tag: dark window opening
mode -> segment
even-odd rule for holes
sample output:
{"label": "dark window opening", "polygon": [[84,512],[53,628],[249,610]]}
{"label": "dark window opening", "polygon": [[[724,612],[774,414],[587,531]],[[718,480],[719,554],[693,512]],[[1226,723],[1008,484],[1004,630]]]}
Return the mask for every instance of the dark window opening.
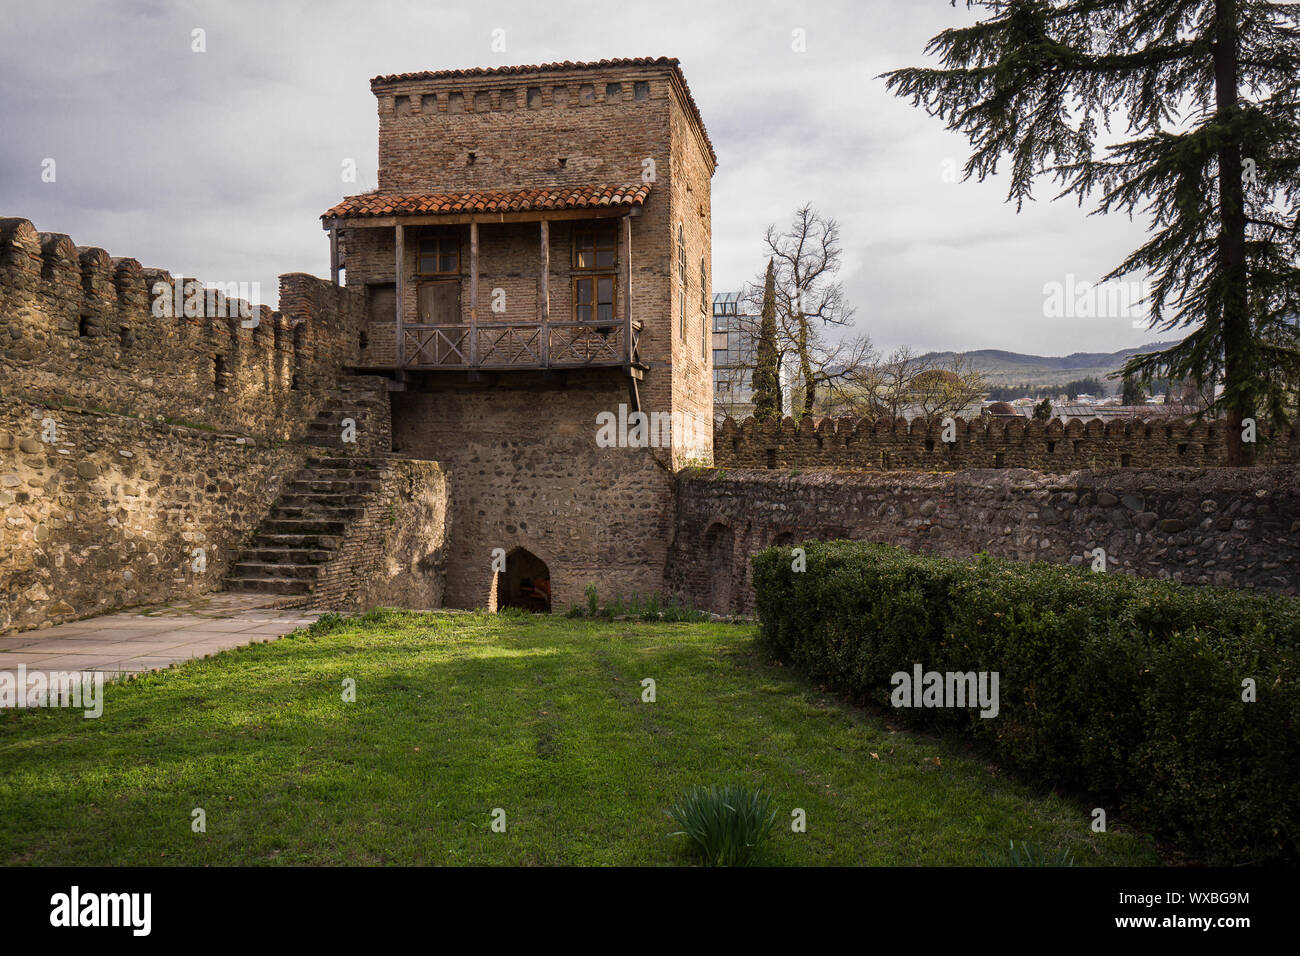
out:
{"label": "dark window opening", "polygon": [[473,165],[476,160],[476,152],[468,152],[468,165]]}
{"label": "dark window opening", "polygon": [[90,317],[84,315],[79,318],[78,329],[78,333],[79,337],[89,337],[92,333],[92,326]]}
{"label": "dark window opening", "polygon": [[768,469],[775,469],[777,465],[777,458],[776,449],[773,448],[766,451],[767,463],[766,465]]}
{"label": "dark window opening", "polygon": [[621,83],[615,82],[611,82],[606,85],[605,93],[606,99],[613,99],[619,97],[622,91]]}
{"label": "dark window opening", "polygon": [[227,372],[224,357],[219,355],[213,356],[213,378],[214,388],[219,391],[225,391],[228,385],[227,378]]}
{"label": "dark window opening", "polygon": [[1121,467],[1131,467],[1131,454],[1125,453],[1121,455]]}
{"label": "dark window opening", "polygon": [[538,108],[542,106],[542,91],[540,87],[528,87],[526,97],[526,105],[530,108]]}
{"label": "dark window opening", "polygon": [[994,468],[1001,468],[1005,467],[1005,454],[1000,452],[995,454],[995,459]]}
{"label": "dark window opening", "polygon": [[925,439],[925,448],[926,452],[933,452],[934,448],[934,439]]}
{"label": "dark window opening", "polygon": [[1189,447],[1185,444],[1179,444],[1177,448],[1177,455],[1181,456],[1185,455]]}
{"label": "dark window opening", "polygon": [[119,337],[120,347],[124,349],[130,348],[133,343],[133,337],[128,326],[121,326],[119,330]]}
{"label": "dark window opening", "polygon": [[1047,452],[1050,454],[1054,453],[1056,445],[1056,441],[1047,441]]}
{"label": "dark window opening", "polygon": [[368,346],[368,336],[366,331],[362,330],[359,334],[359,348],[364,351]]}
{"label": "dark window opening", "polygon": [[634,98],[637,100],[646,100],[649,96],[649,85],[648,81],[636,81],[634,84]]}
{"label": "dark window opening", "polygon": [[561,157],[557,159],[558,165],[563,168],[567,166],[567,157]]}

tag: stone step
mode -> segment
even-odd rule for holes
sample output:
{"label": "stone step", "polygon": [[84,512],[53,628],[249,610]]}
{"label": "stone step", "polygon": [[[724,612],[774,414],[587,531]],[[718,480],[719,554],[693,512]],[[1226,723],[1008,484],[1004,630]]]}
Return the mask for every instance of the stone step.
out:
{"label": "stone step", "polygon": [[352,506],[327,506],[316,504],[309,504],[304,506],[286,505],[277,502],[267,517],[271,520],[287,519],[298,520],[334,520],[343,521],[360,517],[363,513],[363,508]]}
{"label": "stone step", "polygon": [[[309,434],[342,434],[342,427],[341,420],[319,418],[308,424],[307,430]],[[364,416],[349,416],[338,417],[353,417],[356,425],[358,435],[363,434],[368,423]]]}
{"label": "stone step", "polygon": [[328,561],[334,554],[333,549],[304,547],[251,547],[243,552],[241,559],[250,562],[266,564],[318,564]]}
{"label": "stone step", "polygon": [[321,549],[331,553],[342,544],[342,536],[326,534],[278,533],[259,531],[250,543],[250,548],[261,549]]}
{"label": "stone step", "polygon": [[313,581],[301,579],[271,578],[250,578],[227,578],[225,582],[225,589],[229,591],[269,593],[288,595],[298,595],[311,594]]}
{"label": "stone step", "polygon": [[308,457],[305,468],[333,471],[346,470],[365,470],[372,471],[380,469],[385,465],[384,459],[364,456],[331,455],[327,456]]}
{"label": "stone step", "polygon": [[305,493],[290,492],[281,496],[277,504],[288,507],[302,507],[312,505],[319,505],[328,507],[360,505],[364,503],[366,496],[358,493],[309,492]]}
{"label": "stone step", "polygon": [[291,519],[269,518],[263,522],[261,527],[264,532],[270,534],[319,534],[342,535],[346,532],[347,522],[342,520],[316,519]]}
{"label": "stone step", "polygon": [[376,479],[322,478],[296,478],[288,483],[287,491],[294,494],[320,493],[324,494],[361,493],[375,491],[379,483]]}
{"label": "stone step", "polygon": [[233,566],[231,574],[233,579],[315,579],[321,569],[316,564],[283,564],[242,561]]}

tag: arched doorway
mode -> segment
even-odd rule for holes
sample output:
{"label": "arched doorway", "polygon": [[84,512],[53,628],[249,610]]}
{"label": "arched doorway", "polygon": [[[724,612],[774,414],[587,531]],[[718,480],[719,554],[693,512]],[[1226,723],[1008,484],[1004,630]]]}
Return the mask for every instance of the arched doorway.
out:
{"label": "arched doorway", "polygon": [[505,607],[515,607],[536,612],[547,613],[551,612],[551,585],[549,569],[545,562],[521,546],[506,554],[506,570],[496,574],[496,605],[498,610]]}
{"label": "arched doorway", "polygon": [[707,565],[709,608],[713,613],[724,615],[731,612],[733,588],[734,558],[734,533],[730,527],[721,523],[715,523],[707,529],[704,542]]}

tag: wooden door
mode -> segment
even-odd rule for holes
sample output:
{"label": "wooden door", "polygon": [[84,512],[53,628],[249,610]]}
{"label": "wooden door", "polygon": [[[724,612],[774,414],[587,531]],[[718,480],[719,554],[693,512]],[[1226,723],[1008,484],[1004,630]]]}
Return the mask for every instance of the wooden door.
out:
{"label": "wooden door", "polygon": [[421,283],[419,287],[419,324],[452,325],[461,324],[460,287],[460,280],[442,280]]}

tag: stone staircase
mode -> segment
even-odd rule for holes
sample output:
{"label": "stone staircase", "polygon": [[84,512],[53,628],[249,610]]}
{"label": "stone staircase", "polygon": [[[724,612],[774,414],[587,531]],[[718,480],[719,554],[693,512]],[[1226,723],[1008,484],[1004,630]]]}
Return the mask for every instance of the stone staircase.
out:
{"label": "stone staircase", "polygon": [[321,569],[335,555],[343,541],[350,521],[361,516],[365,498],[379,488],[382,459],[323,456],[310,458],[306,466],[293,478],[225,580],[226,591],[295,595],[311,594]]}
{"label": "stone staircase", "polygon": [[[312,444],[337,450],[350,455],[385,455],[391,451],[391,415],[386,380],[381,377],[365,376],[349,376],[343,378],[307,430],[306,440]],[[355,426],[354,442],[344,442],[344,422],[350,418]]]}
{"label": "stone staircase", "polygon": [[[311,595],[322,569],[336,556],[351,523],[362,515],[367,497],[379,490],[385,457],[392,446],[385,380],[352,376],[343,380],[308,429],[307,441],[322,450],[309,455],[304,467],[286,485],[279,498],[226,577],[223,589],[233,592],[296,596]],[[343,419],[352,418],[356,425],[356,443],[343,442]]]}

